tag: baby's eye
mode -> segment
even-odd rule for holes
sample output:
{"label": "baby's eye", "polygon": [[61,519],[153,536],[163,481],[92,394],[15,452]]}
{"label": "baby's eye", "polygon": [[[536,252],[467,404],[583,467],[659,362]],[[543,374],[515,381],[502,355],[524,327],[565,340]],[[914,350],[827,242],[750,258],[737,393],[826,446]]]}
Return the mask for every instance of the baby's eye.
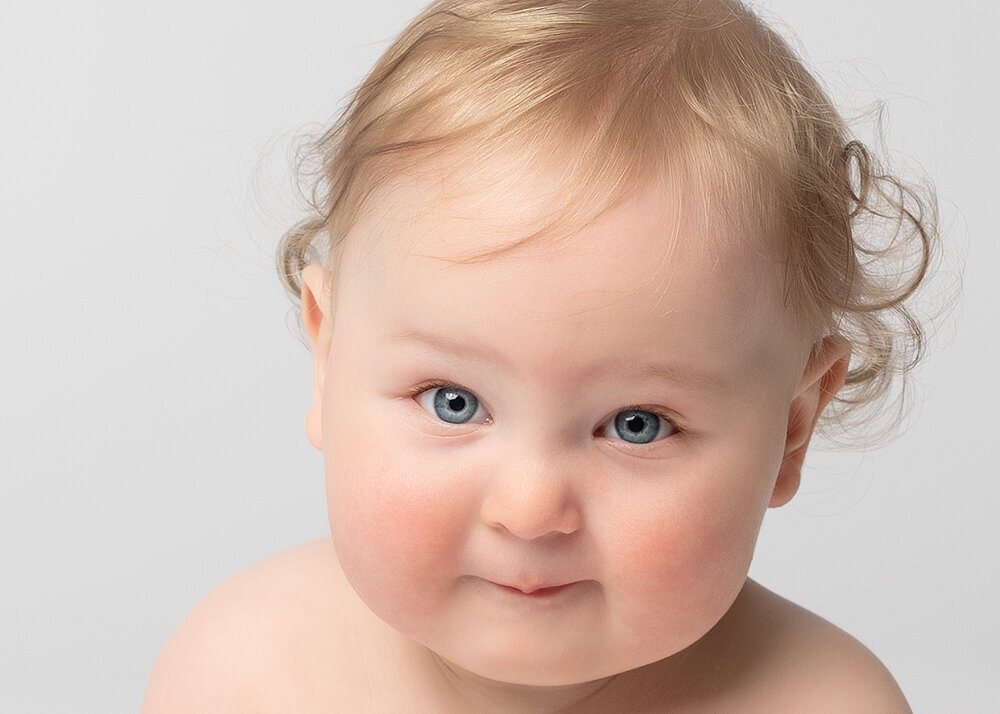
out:
{"label": "baby's eye", "polygon": [[414,396],[416,400],[424,410],[446,422],[454,424],[475,423],[486,423],[489,419],[488,415],[479,403],[478,399],[471,391],[455,386],[445,386],[426,389]]}
{"label": "baby's eye", "polygon": [[676,432],[675,428],[670,422],[653,412],[641,409],[630,408],[619,412],[602,428],[601,435],[607,438],[617,438],[630,443],[639,444],[644,444],[665,438]]}

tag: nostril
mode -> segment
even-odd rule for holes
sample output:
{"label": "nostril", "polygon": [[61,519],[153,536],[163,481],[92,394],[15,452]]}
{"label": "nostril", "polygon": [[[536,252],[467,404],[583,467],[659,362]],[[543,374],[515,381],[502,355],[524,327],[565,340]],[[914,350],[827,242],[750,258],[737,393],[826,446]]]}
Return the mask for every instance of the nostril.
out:
{"label": "nostril", "polygon": [[494,499],[484,503],[482,520],[486,525],[495,530],[502,531],[521,540],[534,540],[551,536],[572,534],[579,529],[581,520],[579,510],[574,504],[564,500],[558,503],[506,504],[502,506]]}
{"label": "nostril", "polygon": [[520,540],[536,540],[563,535],[568,535],[575,532],[576,528],[561,527],[544,530],[540,529],[532,530],[516,525],[511,526],[501,523],[487,524],[495,530],[501,531]]}

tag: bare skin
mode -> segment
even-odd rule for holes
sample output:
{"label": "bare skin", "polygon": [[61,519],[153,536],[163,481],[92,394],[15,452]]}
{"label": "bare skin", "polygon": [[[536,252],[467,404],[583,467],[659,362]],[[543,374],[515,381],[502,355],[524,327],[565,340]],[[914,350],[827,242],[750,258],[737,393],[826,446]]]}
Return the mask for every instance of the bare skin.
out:
{"label": "bare skin", "polygon": [[686,650],[644,667],[580,687],[537,690],[525,699],[525,692],[458,673],[426,649],[387,626],[363,605],[341,572],[330,539],[321,539],[274,556],[224,582],[190,613],[172,637],[154,669],[143,704],[142,713],[177,712],[463,712],[652,712],[910,712],[892,676],[869,650],[835,626],[748,580],[732,607],[712,630]]}
{"label": "bare skin", "polygon": [[[144,712],[387,712],[551,714],[557,712],[908,712],[892,677],[871,653],[837,628],[745,579],[766,507],[778,507],[793,497],[815,419],[846,377],[849,349],[833,335],[816,344],[800,333],[783,300],[780,266],[761,250],[762,236],[736,234],[692,219],[700,192],[679,182],[653,183],[556,243],[539,243],[488,261],[463,261],[463,246],[509,245],[544,218],[547,175],[530,173],[508,187],[459,181],[459,191],[435,198],[436,181],[403,181],[357,231],[368,240],[347,241],[334,300],[321,265],[303,270],[303,317],[314,355],[314,402],[305,423],[310,442],[324,452],[331,537],[276,556],[224,583],[195,608],[166,647],[149,686]],[[617,417],[639,413],[647,438],[626,443]]]}

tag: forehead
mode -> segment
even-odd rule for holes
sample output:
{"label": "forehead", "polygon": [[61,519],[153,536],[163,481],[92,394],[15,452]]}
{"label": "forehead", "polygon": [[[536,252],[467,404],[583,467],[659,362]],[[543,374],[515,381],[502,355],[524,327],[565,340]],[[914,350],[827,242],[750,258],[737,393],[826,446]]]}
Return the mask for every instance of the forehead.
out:
{"label": "forehead", "polygon": [[568,242],[594,222],[655,222],[663,234],[661,243],[645,246],[659,254],[671,247],[678,235],[684,235],[688,250],[720,260],[728,253],[776,255],[772,210],[746,197],[738,196],[713,174],[723,173],[699,162],[693,167],[661,161],[655,168],[626,176],[602,177],[600,167],[586,166],[572,147],[539,148],[519,143],[494,150],[484,157],[462,145],[432,160],[404,166],[370,196],[363,212],[347,237],[360,254],[433,250],[437,258],[465,263],[504,253],[545,251]]}
{"label": "forehead", "polygon": [[502,165],[439,167],[399,179],[375,201],[348,243],[344,281],[361,280],[370,300],[364,309],[393,323],[391,330],[459,331],[490,325],[537,352],[573,349],[581,354],[619,349],[652,354],[672,342],[668,334],[685,335],[687,344],[676,349],[690,360],[729,359],[737,349],[756,358],[769,351],[790,352],[787,346],[795,343],[783,305],[779,266],[762,247],[766,239],[735,221],[714,217],[702,191],[670,175],[642,186],[608,208],[579,207],[564,199],[565,181],[557,168]]}

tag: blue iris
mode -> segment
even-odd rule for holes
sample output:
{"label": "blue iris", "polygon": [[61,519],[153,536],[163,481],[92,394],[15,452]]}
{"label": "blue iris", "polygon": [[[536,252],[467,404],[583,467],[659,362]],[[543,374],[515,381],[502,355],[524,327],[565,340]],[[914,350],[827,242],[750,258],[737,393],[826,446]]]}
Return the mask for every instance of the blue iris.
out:
{"label": "blue iris", "polygon": [[645,444],[654,441],[661,432],[661,420],[659,416],[649,411],[637,409],[628,409],[620,412],[614,417],[614,429],[618,437],[627,442],[639,444]]}
{"label": "blue iris", "polygon": [[469,422],[476,414],[479,408],[478,398],[470,391],[457,387],[450,386],[436,389],[433,396],[433,408],[436,415],[445,422],[460,424]]}

